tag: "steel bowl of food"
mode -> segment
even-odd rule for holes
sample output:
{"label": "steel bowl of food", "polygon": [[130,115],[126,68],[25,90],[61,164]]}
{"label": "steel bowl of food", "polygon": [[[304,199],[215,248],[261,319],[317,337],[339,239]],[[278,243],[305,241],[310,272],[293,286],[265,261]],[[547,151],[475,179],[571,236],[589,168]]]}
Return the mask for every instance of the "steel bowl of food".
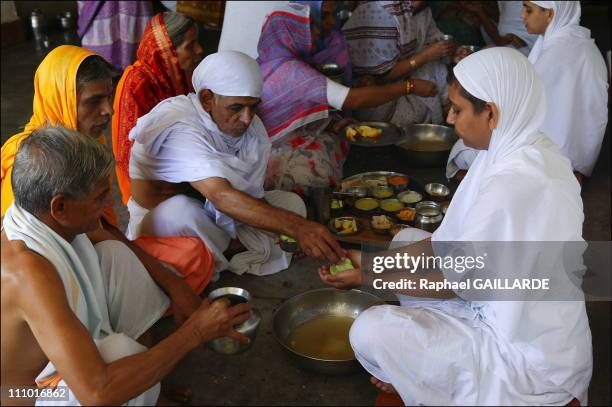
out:
{"label": "steel bowl of food", "polygon": [[358,290],[339,290],[332,288],[323,288],[305,292],[293,297],[283,303],[276,311],[273,317],[273,334],[288,356],[294,363],[303,368],[319,373],[333,375],[350,373],[357,369],[359,365],[351,348],[348,335],[353,322],[361,312],[374,305],[385,304],[382,300],[372,294]]}
{"label": "steel bowl of food", "polygon": [[450,151],[458,138],[452,127],[430,124],[414,124],[404,129],[405,135],[397,145],[401,154],[406,158],[407,166],[412,167],[444,167],[446,165]]}

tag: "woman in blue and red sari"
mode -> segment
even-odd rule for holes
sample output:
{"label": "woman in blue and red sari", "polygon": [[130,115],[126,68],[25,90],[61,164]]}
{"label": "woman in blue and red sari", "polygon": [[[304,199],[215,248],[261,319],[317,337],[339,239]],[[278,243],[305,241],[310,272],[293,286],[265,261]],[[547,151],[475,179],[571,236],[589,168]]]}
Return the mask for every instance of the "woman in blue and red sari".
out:
{"label": "woman in blue and red sari", "polygon": [[[265,183],[268,188],[292,191],[304,196],[309,194],[311,187],[335,187],[342,178],[342,166],[348,154],[348,145],[343,134],[337,134],[348,122],[339,115],[330,115],[333,110],[340,111],[381,105],[410,93],[432,94],[436,92],[435,86],[428,81],[410,80],[386,85],[351,88],[351,70],[347,48],[336,17],[336,1],[299,2],[282,5],[268,16],[264,24],[258,46],[258,61],[264,82],[259,115],[265,125],[273,145]],[[335,63],[343,66],[345,73],[341,83],[330,80],[317,70],[317,66],[326,63]]]}

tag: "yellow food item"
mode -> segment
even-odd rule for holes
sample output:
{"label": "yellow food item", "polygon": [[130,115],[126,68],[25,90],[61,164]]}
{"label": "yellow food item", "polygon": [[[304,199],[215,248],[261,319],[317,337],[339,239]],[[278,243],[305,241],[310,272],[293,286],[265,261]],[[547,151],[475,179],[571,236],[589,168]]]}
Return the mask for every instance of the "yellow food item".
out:
{"label": "yellow food item", "polygon": [[371,199],[367,198],[363,198],[358,200],[354,204],[357,209],[364,211],[372,210],[378,207],[378,201]]}
{"label": "yellow food item", "polygon": [[403,203],[396,199],[386,199],[388,200],[384,200],[380,203],[380,207],[385,211],[389,212],[393,212],[398,211],[404,207]]}
{"label": "yellow food item", "polygon": [[350,141],[354,142],[356,137],[359,136],[363,138],[370,138],[377,139],[382,135],[383,131],[382,129],[370,127],[370,126],[363,125],[356,127],[348,127],[346,130],[346,138]]}
{"label": "yellow food item", "polygon": [[358,125],[357,130],[360,136],[366,138],[377,138],[381,136],[383,131],[382,129],[370,127],[371,126],[367,126],[363,125],[365,126],[359,126]]}
{"label": "yellow food item", "polygon": [[346,129],[346,138],[351,141],[354,142],[355,140],[355,136],[359,135],[358,134],[357,130],[354,128],[350,127]]}
{"label": "yellow food item", "polygon": [[338,218],[334,220],[334,226],[337,232],[340,233],[351,233],[357,231],[357,227],[356,220],[353,218],[341,219]]}

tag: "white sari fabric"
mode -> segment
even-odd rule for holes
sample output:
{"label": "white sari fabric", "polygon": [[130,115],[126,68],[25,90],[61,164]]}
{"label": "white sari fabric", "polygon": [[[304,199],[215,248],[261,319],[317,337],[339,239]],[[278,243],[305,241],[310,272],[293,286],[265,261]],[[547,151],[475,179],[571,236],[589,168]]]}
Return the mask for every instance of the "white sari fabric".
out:
{"label": "white sari fabric", "polygon": [[[196,93],[165,99],[146,115],[138,119],[129,136],[134,142],[130,162],[130,177],[134,179],[159,180],[174,183],[195,182],[215,177],[226,179],[234,188],[258,199],[263,199],[265,173],[272,145],[262,122],[256,115],[243,136],[233,137],[223,133],[202,106]],[[214,254],[217,272],[226,268],[237,273],[268,274],[287,268],[292,256],[281,251],[272,235],[240,223],[215,208],[211,201],[201,202],[185,196],[174,196],[148,212],[131,199],[128,205],[130,220],[128,227],[128,238],[137,239],[143,230],[141,223],[146,222],[152,226],[144,229],[155,232],[154,236],[199,236]],[[210,89],[217,95],[260,97],[262,85],[258,64],[245,54],[235,51],[225,51],[207,56],[193,72],[194,90]],[[237,238],[247,247],[248,252],[240,255],[231,265],[223,255],[231,238]],[[276,205],[295,212],[302,216],[306,214],[303,202],[297,203],[293,193],[285,193],[284,199],[275,199]]]}
{"label": "white sari fabric", "polygon": [[[375,307],[361,314],[351,329],[351,342],[360,361],[371,374],[395,386],[406,405],[564,405],[576,397],[585,405],[592,369],[591,335],[583,301],[465,301],[460,298],[446,301],[413,301],[404,307]],[[546,110],[544,89],[531,64],[521,53],[510,48],[502,47],[482,50],[462,60],[454,69],[458,81],[469,93],[498,107],[500,118],[487,150],[481,151],[454,196],[442,224],[432,236],[434,251],[439,242],[518,242],[533,241],[528,258],[495,263],[497,275],[510,278],[522,278],[538,275],[537,265],[552,266],[557,259],[544,257],[538,251],[540,241],[581,241],[583,215],[579,186],[571,170],[570,163],[553,143],[538,131]],[[454,277],[444,270],[446,278],[452,281]],[[408,304],[404,297],[401,304]]]}
{"label": "white sari fabric", "polygon": [[571,160],[573,169],[587,176],[591,175],[599,154],[608,118],[608,89],[606,66],[602,55],[590,35],[590,31],[579,25],[581,12],[579,1],[532,1],[539,6],[554,10],[554,16],[544,35],[539,36],[529,56],[539,77],[543,80],[547,94],[548,106],[546,117],[541,129],[556,144],[560,147],[563,154]]}
{"label": "white sari fabric", "polygon": [[[152,279],[142,264],[126,246],[116,241],[100,242],[94,246],[85,234],[77,235],[72,242],[68,242],[30,213],[14,204],[8,209],[3,222],[5,232],[9,240],[22,240],[28,248],[44,257],[53,265],[65,288],[69,306],[82,324],[86,327],[99,349],[102,358],[108,363],[147,349],[135,341],[159,319],[168,308],[169,300]],[[130,401],[125,405],[140,405],[155,404],[159,394],[159,383]],[[70,389],[70,384],[62,380],[60,386],[68,386],[69,398],[66,402],[55,401],[51,402],[37,401],[36,405],[81,405]],[[35,380],[42,381],[58,373],[53,363],[49,362]]]}

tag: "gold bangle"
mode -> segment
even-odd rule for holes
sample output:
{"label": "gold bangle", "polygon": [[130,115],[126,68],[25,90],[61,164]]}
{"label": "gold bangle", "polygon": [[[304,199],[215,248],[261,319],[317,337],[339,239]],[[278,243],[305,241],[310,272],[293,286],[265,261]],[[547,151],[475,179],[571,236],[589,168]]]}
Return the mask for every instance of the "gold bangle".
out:
{"label": "gold bangle", "polygon": [[410,79],[406,81],[406,93],[407,95],[411,93],[413,93],[412,92],[414,88],[414,84],[413,80],[410,80]]}

